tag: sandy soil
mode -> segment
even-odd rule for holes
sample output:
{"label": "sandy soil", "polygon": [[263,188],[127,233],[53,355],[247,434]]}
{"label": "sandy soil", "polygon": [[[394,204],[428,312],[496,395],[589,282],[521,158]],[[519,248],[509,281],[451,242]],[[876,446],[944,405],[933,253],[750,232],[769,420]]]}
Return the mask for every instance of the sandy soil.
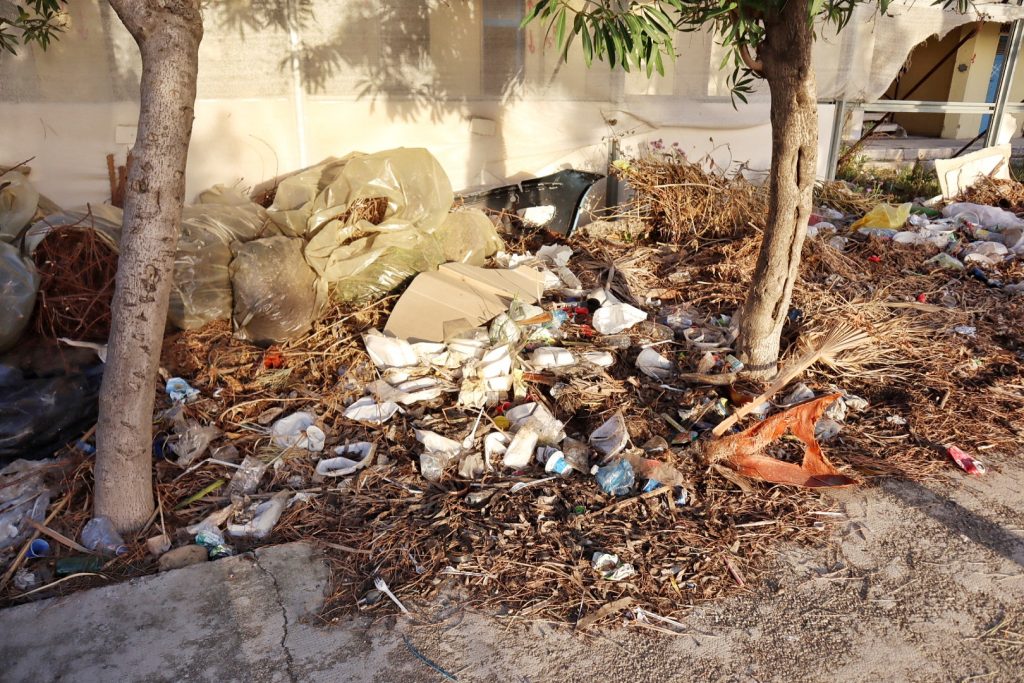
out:
{"label": "sandy soil", "polygon": [[918,681],[1024,681],[1024,466],[992,467],[983,478],[953,474],[950,481],[923,484],[888,480],[879,486],[834,493],[846,518],[837,524],[832,544],[818,548],[783,547],[772,572],[746,594],[695,608],[684,621],[685,634],[672,636],[615,624],[582,635],[551,623],[525,623],[465,611],[457,596],[434,605],[439,624],[415,627],[406,622],[346,623],[366,648],[352,658],[354,681],[443,681],[404,647],[404,635],[426,656],[463,681]]}

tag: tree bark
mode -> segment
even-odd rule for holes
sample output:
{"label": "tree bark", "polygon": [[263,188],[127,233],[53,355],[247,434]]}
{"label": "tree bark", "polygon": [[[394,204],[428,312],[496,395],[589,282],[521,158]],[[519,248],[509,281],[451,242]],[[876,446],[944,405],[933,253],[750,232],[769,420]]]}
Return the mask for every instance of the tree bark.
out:
{"label": "tree bark", "polygon": [[817,118],[815,78],[811,60],[813,34],[806,1],[789,0],[779,13],[765,19],[765,38],[757,53],[771,93],[772,155],[769,191],[769,213],[751,287],[740,314],[738,351],[751,377],[770,378],[776,373],[782,328],[787,316],[794,284],[798,274],[801,251],[811,213],[816,172]]}
{"label": "tree bark", "polygon": [[128,181],[107,359],[99,401],[94,514],[108,517],[122,533],[144,526],[154,507],[152,491],[152,420],[156,377],[167,314],[174,259],[185,192],[185,170],[194,114],[199,46],[203,31],[198,0],[109,0],[112,7],[138,44],[142,61],[138,130]]}

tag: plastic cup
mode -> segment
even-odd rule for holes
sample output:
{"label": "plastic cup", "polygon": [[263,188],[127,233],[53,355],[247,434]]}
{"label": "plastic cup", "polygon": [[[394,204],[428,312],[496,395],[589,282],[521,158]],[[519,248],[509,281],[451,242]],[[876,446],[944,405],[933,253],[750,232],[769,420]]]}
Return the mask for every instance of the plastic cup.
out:
{"label": "plastic cup", "polygon": [[30,545],[26,555],[27,559],[41,558],[49,556],[51,551],[49,543],[43,539],[35,539]]}

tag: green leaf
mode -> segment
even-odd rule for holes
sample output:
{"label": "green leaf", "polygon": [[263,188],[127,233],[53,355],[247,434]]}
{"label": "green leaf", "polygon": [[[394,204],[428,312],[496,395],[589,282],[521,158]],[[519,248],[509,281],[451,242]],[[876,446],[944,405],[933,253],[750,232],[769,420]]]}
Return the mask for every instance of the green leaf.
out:
{"label": "green leaf", "polygon": [[621,44],[614,32],[614,25],[608,25],[605,29],[604,37],[609,56],[610,67],[614,68],[618,60],[618,57],[621,52]]}
{"label": "green leaf", "polygon": [[583,50],[583,54],[585,63],[588,68],[591,66],[593,58],[593,43],[589,32],[585,26],[580,33],[582,38]]}
{"label": "green leaf", "polygon": [[665,73],[661,55],[661,51],[660,50],[655,53],[655,68],[660,76],[664,77]]}
{"label": "green leaf", "polygon": [[563,6],[558,14],[556,32],[556,38],[558,46],[563,47],[565,40],[565,36],[567,16],[567,9]]}
{"label": "green leaf", "polygon": [[674,31],[674,24],[668,16],[655,5],[644,6],[644,11],[661,29],[664,34],[669,35]]}

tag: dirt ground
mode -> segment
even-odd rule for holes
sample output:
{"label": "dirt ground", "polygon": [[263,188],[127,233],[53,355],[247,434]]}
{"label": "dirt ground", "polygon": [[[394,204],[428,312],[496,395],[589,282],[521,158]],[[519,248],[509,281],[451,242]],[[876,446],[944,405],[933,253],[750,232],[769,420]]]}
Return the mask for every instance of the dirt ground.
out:
{"label": "dirt ground", "polygon": [[442,680],[401,646],[403,633],[427,656],[462,681],[843,681],[1020,681],[1024,673],[1024,467],[1015,463],[993,467],[983,478],[953,474],[950,480],[923,484],[889,480],[878,486],[832,493],[846,517],[836,524],[832,544],[818,548],[783,547],[773,572],[747,594],[698,606],[684,620],[685,634],[670,636],[631,627],[596,628],[584,636],[545,622],[524,623],[466,612],[455,596],[436,605],[438,624],[424,627],[380,621],[363,631],[369,649],[351,659],[355,681],[407,681]]}

